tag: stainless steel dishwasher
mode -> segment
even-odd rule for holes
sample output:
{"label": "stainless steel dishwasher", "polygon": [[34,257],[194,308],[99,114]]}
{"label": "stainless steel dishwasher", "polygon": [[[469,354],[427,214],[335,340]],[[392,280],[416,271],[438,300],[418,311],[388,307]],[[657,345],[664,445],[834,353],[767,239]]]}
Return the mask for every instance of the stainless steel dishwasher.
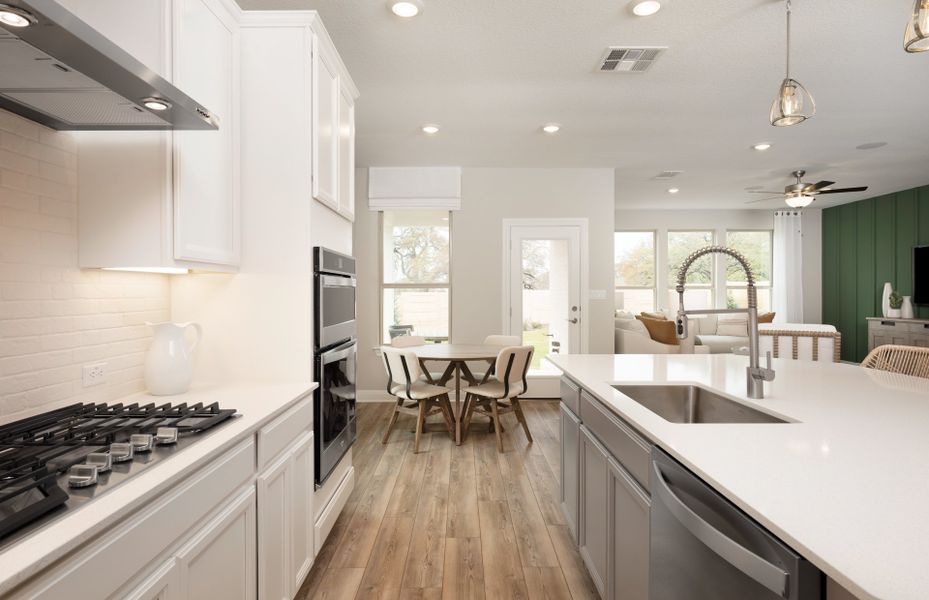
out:
{"label": "stainless steel dishwasher", "polygon": [[771,534],[661,449],[654,446],[651,459],[650,568],[650,600],[820,600],[824,598],[824,578],[819,570]]}

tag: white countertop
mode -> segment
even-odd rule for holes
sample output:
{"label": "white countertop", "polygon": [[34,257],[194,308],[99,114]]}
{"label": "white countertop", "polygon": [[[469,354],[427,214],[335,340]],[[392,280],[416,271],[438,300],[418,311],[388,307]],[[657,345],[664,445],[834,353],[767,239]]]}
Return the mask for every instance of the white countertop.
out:
{"label": "white countertop", "polygon": [[[929,597],[929,380],[885,373],[844,364],[775,360],[776,380],[765,384],[765,399],[751,401],[745,396],[747,356],[723,355],[557,355],[549,359],[612,410],[662,447],[841,585],[864,600],[924,600]],[[615,383],[673,382],[699,383],[762,410],[797,422],[785,424],[676,424],[666,421],[610,386]]]}
{"label": "white countertop", "polygon": [[[241,416],[224,424],[198,441],[180,450],[168,460],[160,461],[106,493],[55,520],[49,527],[41,528],[0,553],[0,596],[75,548],[129,515],[137,508],[177,485],[211,460],[253,434],[261,427],[316,388],[317,383],[291,383],[287,384],[254,384],[200,385],[185,394],[173,396],[151,396],[144,393],[135,394],[112,402],[207,403],[219,402],[221,408],[235,408]],[[26,415],[10,415],[14,420]],[[54,408],[47,405],[37,412]]]}

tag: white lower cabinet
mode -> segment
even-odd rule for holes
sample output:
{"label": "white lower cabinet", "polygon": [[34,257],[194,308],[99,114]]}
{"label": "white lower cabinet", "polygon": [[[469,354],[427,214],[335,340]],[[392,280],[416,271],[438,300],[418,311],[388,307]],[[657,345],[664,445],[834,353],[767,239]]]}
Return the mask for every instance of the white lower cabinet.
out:
{"label": "white lower cabinet", "polygon": [[258,502],[259,509],[258,522],[258,600],[292,600],[313,562],[314,539],[312,501],[313,469],[313,433],[305,432],[257,477]]}
{"label": "white lower cabinet", "polygon": [[125,595],[121,594],[118,597],[124,600],[180,600],[178,575],[179,571],[177,562],[173,557],[163,565],[144,581]]}
{"label": "white lower cabinet", "polygon": [[186,600],[205,598],[221,598],[225,600],[254,600],[256,593],[256,500],[254,487],[250,486],[239,494],[215,517],[181,548],[177,556],[180,597]]}

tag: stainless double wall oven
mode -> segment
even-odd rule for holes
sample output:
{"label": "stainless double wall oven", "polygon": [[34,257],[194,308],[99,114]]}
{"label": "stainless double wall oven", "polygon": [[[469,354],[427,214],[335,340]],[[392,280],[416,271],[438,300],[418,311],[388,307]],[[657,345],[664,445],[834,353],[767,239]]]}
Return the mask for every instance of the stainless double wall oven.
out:
{"label": "stainless double wall oven", "polygon": [[356,339],[355,258],[320,247],[314,247],[315,357],[315,377],[319,384],[314,397],[315,481],[317,487],[322,485],[356,439],[355,405],[356,401]]}

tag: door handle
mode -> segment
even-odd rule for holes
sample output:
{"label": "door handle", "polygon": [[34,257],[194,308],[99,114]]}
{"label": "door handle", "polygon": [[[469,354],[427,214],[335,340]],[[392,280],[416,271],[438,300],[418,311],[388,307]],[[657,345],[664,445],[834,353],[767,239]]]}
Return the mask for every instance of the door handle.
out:
{"label": "door handle", "polygon": [[569,319],[565,319],[569,322],[573,324],[577,324],[578,322],[578,318],[574,317],[576,318]]}
{"label": "door handle", "polygon": [[769,562],[733,540],[704,520],[681,500],[670,488],[658,464],[654,462],[652,464],[657,485],[654,492],[679,523],[684,527],[698,540],[731,565],[761,585],[778,595],[786,597],[789,574],[778,566]]}

